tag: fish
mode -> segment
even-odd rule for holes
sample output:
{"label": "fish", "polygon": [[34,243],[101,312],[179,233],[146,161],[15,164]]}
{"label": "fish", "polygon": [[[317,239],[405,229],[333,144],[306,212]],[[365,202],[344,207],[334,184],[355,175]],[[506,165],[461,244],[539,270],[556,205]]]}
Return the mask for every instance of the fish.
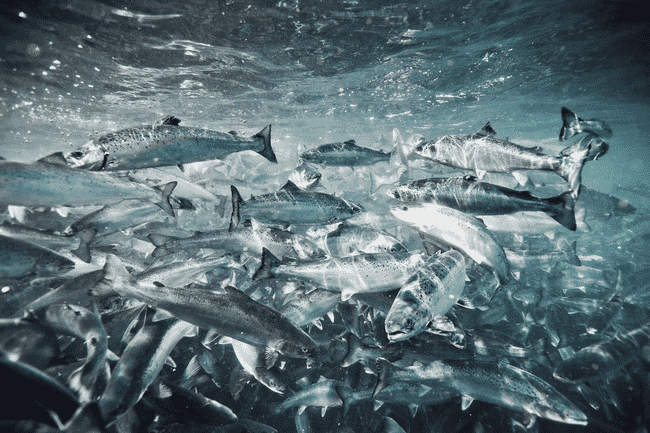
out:
{"label": "fish", "polygon": [[560,155],[565,156],[581,151],[585,149],[589,149],[589,153],[587,154],[586,161],[590,161],[595,160],[607,153],[609,149],[609,144],[603,140],[600,136],[590,133],[587,134],[587,135],[571,144],[560,152]]}
{"label": "fish", "polygon": [[328,313],[337,305],[340,300],[340,294],[323,289],[317,288],[310,292],[299,295],[284,304],[278,311],[298,326],[301,327],[318,320],[319,318]]}
{"label": "fish", "polygon": [[430,386],[441,385],[457,390],[463,397],[462,405],[465,410],[473,400],[479,400],[521,412],[532,418],[536,416],[566,424],[579,425],[587,425],[587,416],[574,404],[546,382],[524,370],[502,362],[476,359],[466,360],[436,360],[413,365],[408,367],[396,367],[387,360],[380,357],[377,361],[378,379],[373,395],[374,397],[389,383],[397,381],[416,382]]}
{"label": "fish", "polygon": [[258,347],[247,344],[237,340],[225,337],[221,339],[220,344],[230,343],[241,366],[244,374],[237,377],[233,386],[232,393],[234,397],[238,397],[243,387],[242,382],[251,376],[270,390],[279,394],[283,394],[286,389],[286,387],[281,378],[273,371],[265,367],[264,352]]}
{"label": "fish", "polygon": [[388,253],[407,252],[407,248],[394,237],[384,231],[375,229],[368,227],[350,224],[344,221],[337,228],[323,236],[317,243],[323,244],[327,251],[334,256],[343,257],[360,253]]}
{"label": "fish", "polygon": [[0,235],[0,278],[23,278],[31,275],[44,276],[60,275],[72,270],[75,266],[74,262],[52,251],[24,241]]}
{"label": "fish", "polygon": [[393,216],[413,226],[435,243],[444,245],[457,250],[474,260],[477,264],[486,266],[492,270],[496,275],[500,285],[505,285],[510,278],[510,265],[504,250],[493,235],[480,220],[457,210],[444,206],[430,203],[420,206],[409,206],[393,207],[390,211]]}
{"label": "fish", "polygon": [[214,292],[214,287],[204,288],[175,288],[163,286],[140,286],[126,271],[115,256],[109,256],[107,260],[106,283],[123,296],[134,298],[170,312],[175,316],[203,328],[212,329],[221,334],[249,344],[267,349],[267,360],[271,366],[277,358],[277,353],[291,357],[306,358],[313,357],[316,351],[316,343],[303,331],[279,313],[255,301],[243,292],[233,287],[226,287],[223,292]]}
{"label": "fish", "polygon": [[169,197],[177,183],[171,182],[163,186],[161,191],[157,191],[151,188],[136,183],[124,181],[104,173],[94,173],[60,165],[40,162],[29,164],[5,161],[0,161],[0,203],[30,207],[80,206],[89,205],[103,205],[116,203],[126,199],[138,199],[155,203],[163,209],[169,216],[174,216],[174,212],[169,201]]}
{"label": "fish", "polygon": [[313,242],[304,236],[274,227],[266,227],[254,220],[246,220],[241,226],[231,229],[230,228],[198,233],[186,238],[180,238],[150,233],[149,238],[156,248],[152,254],[155,258],[176,252],[206,248],[224,251],[234,254],[239,254],[244,252],[258,256],[262,256],[262,248],[266,247],[279,257],[306,260],[312,260],[325,257],[326,253]]}
{"label": "fish", "polygon": [[25,241],[33,244],[37,244],[43,247],[51,250],[64,249],[70,250],[76,257],[87,263],[91,262],[90,244],[93,242],[97,233],[94,229],[90,228],[77,231],[74,236],[63,236],[21,225],[22,224],[13,224],[3,221],[0,225],[0,235]]}
{"label": "fish", "polygon": [[308,262],[293,262],[281,263],[269,250],[264,249],[261,265],[253,276],[253,280],[276,277],[288,277],[308,281],[322,288],[333,291],[341,292],[341,298],[344,302],[356,293],[379,292],[399,288],[424,262],[424,255],[420,253],[400,253],[392,254],[386,253],[364,254],[340,258],[336,257]]}
{"label": "fish", "polygon": [[634,360],[640,358],[649,359],[650,345],[650,323],[625,333],[618,333],[612,337],[596,344],[584,347],[569,358],[562,361],[556,365],[553,371],[553,377],[565,383],[579,383],[598,380],[612,375]]}
{"label": "fish", "polygon": [[147,389],[157,377],[170,353],[181,339],[187,335],[196,335],[196,326],[175,318],[169,318],[153,322],[153,312],[147,315],[146,323],[135,336],[125,349],[111,374],[110,380],[99,401],[100,412],[107,425],[111,425],[139,401]]}
{"label": "fish", "polygon": [[579,117],[569,109],[565,107],[561,107],[561,113],[563,125],[559,135],[559,140],[563,141],[583,132],[586,132],[604,138],[611,138],[613,134],[611,127],[604,122],[596,119],[584,120]]}
{"label": "fish", "polygon": [[179,126],[180,120],[173,116],[166,116],[159,124],[128,128],[104,135],[76,149],[59,155],[56,153],[41,159],[47,162],[62,158],[65,165],[70,167],[98,171],[128,170],[175,165],[222,158],[232,153],[249,150],[255,151],[273,163],[278,163],[271,145],[271,125],[267,125],[262,131],[248,138],[229,133],[197,128]]}
{"label": "fish", "polygon": [[333,166],[347,166],[352,167],[356,166],[373,165],[380,162],[388,162],[391,158],[392,154],[357,145],[355,140],[348,140],[341,143],[333,143],[325,144],[302,153],[299,158],[303,161]]}
{"label": "fish", "polygon": [[456,302],[463,292],[466,277],[464,256],[457,251],[451,250],[440,255],[431,257],[400,290],[386,317],[385,328],[388,337],[391,342],[405,340],[424,331],[431,321],[436,317],[446,314]]}
{"label": "fish", "polygon": [[293,224],[299,225],[329,223],[350,218],[364,209],[360,206],[329,194],[302,190],[290,181],[285,184],[278,192],[251,197],[248,201],[244,201],[235,186],[231,186],[232,198],[232,210],[230,228],[234,229],[238,226],[243,216],[248,216],[263,223],[284,225]]}
{"label": "fish", "polygon": [[544,212],[568,229],[576,231],[576,221],[574,211],[576,200],[575,194],[571,191],[567,191],[557,196],[549,198],[537,198],[527,191],[520,191],[489,183],[480,181],[474,176],[463,177],[443,177],[417,180],[396,187],[387,191],[389,197],[396,199],[402,203],[412,204],[423,203],[434,203],[446,206],[474,215],[495,215],[510,214],[522,211],[535,211]]}
{"label": "fish", "polygon": [[508,141],[495,138],[495,133],[488,122],[481,130],[473,134],[446,135],[417,145],[414,150],[415,154],[425,159],[431,160],[447,166],[476,171],[478,177],[482,179],[484,172],[513,173],[521,185],[525,185],[527,181],[524,175],[519,175],[518,170],[541,170],[554,172],[560,176],[569,184],[569,188],[577,197],[581,181],[581,173],[586,158],[589,153],[588,149],[566,156],[557,157],[544,154],[537,150],[518,145]]}
{"label": "fish", "polygon": [[275,407],[274,412],[279,414],[291,408],[298,408],[298,413],[302,413],[306,407],[321,407],[323,415],[328,408],[342,406],[343,402],[337,392],[336,387],[337,381],[321,376],[317,382],[297,392],[289,397],[283,402]]}
{"label": "fish", "polygon": [[87,358],[83,365],[72,373],[68,378],[69,386],[78,396],[80,402],[85,404],[94,401],[103,390],[96,390],[95,385],[100,369],[105,368],[105,362],[108,349],[108,338],[97,310],[92,311],[79,306],[67,304],[53,304],[31,312],[38,318],[39,322],[62,334],[85,340],[87,351]]}

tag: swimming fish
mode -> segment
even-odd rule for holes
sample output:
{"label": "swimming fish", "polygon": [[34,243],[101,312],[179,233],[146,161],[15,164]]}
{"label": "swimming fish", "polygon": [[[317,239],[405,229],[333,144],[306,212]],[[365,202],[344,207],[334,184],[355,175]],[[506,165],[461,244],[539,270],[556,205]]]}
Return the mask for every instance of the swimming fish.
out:
{"label": "swimming fish", "polygon": [[[240,137],[234,134],[190,127],[179,126],[180,120],[173,116],[167,116],[158,124],[129,128],[107,134],[86,144],[75,150],[67,152],[62,155],[66,165],[72,167],[93,170],[127,170],[183,164],[214,159],[220,159],[232,153],[248,150],[255,151],[273,163],[277,163],[271,144],[271,125],[266,126],[263,130],[251,137]],[[54,160],[56,154],[44,158],[45,162]]]}
{"label": "swimming fish", "polygon": [[569,230],[576,231],[576,223],[574,211],[576,199],[572,191],[568,191],[558,196],[544,199],[536,197],[526,191],[518,191],[498,185],[480,181],[474,176],[435,178],[416,180],[389,190],[387,194],[403,203],[435,203],[446,206],[475,215],[494,215],[509,214],[522,211],[540,211],[546,213]]}
{"label": "swimming fish", "polygon": [[231,186],[232,198],[232,211],[230,229],[236,228],[244,216],[250,217],[264,223],[285,225],[294,224],[318,224],[347,219],[362,211],[362,207],[330,194],[302,190],[289,180],[278,192],[251,197],[247,202],[242,199],[236,187]]}
{"label": "swimming fish", "polygon": [[518,170],[536,170],[553,171],[562,177],[569,185],[570,190],[577,195],[581,181],[581,174],[589,149],[585,149],[570,155],[558,157],[544,154],[537,150],[518,145],[509,141],[494,138],[495,133],[488,123],[479,131],[473,134],[459,134],[442,136],[418,145],[414,148],[414,153],[426,159],[432,160],[444,165],[462,169],[475,170],[480,179],[485,172],[513,173],[521,185],[525,184],[527,179],[524,175],[520,175]]}
{"label": "swimming fish", "polygon": [[439,256],[432,256],[400,290],[385,319],[385,330],[391,342],[405,340],[425,330],[428,324],[437,316],[444,315],[456,302],[462,293],[465,285],[465,261],[461,253],[451,250]]}
{"label": "swimming fish", "polygon": [[161,207],[168,215],[175,216],[168,198],[176,185],[173,181],[163,186],[162,190],[158,191],[140,184],[124,181],[110,175],[102,173],[92,173],[60,165],[45,163],[24,164],[16,162],[0,161],[0,203],[30,207],[78,206],[91,205],[105,205],[119,202],[126,199],[138,199],[153,202]]}
{"label": "swimming fish", "polygon": [[391,208],[391,213],[397,218],[415,227],[424,234],[426,239],[430,239],[435,243],[459,250],[477,263],[488,267],[493,270],[501,285],[506,284],[510,277],[510,264],[503,249],[494,236],[481,221],[476,218],[454,209],[436,204],[429,203],[419,207],[415,206],[404,206]]}
{"label": "swimming fish", "polygon": [[408,250],[397,239],[384,231],[378,230],[371,227],[361,226],[350,224],[344,221],[335,229],[329,232],[317,241],[324,246],[331,254],[338,257],[342,257],[360,253],[378,253],[382,252],[389,253],[405,252]]}
{"label": "swimming fish", "polygon": [[63,274],[74,268],[75,264],[70,260],[54,252],[38,246],[23,241],[0,235],[0,278],[22,278],[30,275],[47,276]]}
{"label": "swimming fish", "polygon": [[325,144],[305,152],[300,155],[300,159],[304,161],[332,166],[348,166],[352,167],[356,166],[371,165],[381,162],[388,162],[392,155],[388,153],[357,145],[355,140],[350,140],[340,143],[333,143]]}
{"label": "swimming fish", "polygon": [[587,132],[603,138],[611,138],[613,134],[612,128],[604,122],[596,119],[584,120],[579,117],[569,109],[565,107],[561,107],[561,113],[563,125],[559,135],[559,140],[562,141],[569,139],[575,135],[583,132]]}

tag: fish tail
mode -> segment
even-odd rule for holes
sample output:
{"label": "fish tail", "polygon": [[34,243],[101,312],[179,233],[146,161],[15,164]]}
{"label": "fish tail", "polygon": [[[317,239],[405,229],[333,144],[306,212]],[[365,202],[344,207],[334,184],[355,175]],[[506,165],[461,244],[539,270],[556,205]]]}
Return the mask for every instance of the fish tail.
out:
{"label": "fish tail", "polygon": [[232,210],[231,217],[229,225],[229,231],[232,231],[237,228],[239,224],[241,219],[240,214],[240,207],[244,205],[244,202],[239,192],[235,186],[231,185],[232,201]]}
{"label": "fish tail", "polygon": [[569,190],[556,197],[548,198],[547,202],[553,207],[546,213],[563,226],[572,231],[576,230],[577,226],[574,209],[575,209],[576,198],[573,191]]}
{"label": "fish tail", "polygon": [[267,248],[263,248],[262,258],[262,262],[259,269],[255,272],[253,276],[253,280],[273,278],[274,276],[272,272],[273,267],[280,263],[281,263]]}
{"label": "fish tail", "polygon": [[566,140],[582,132],[580,125],[580,120],[578,116],[566,107],[561,107],[561,113],[563,125],[560,132],[559,138],[560,142]]}
{"label": "fish tail", "polygon": [[392,364],[386,359],[381,357],[376,359],[376,364],[378,372],[378,379],[375,387],[373,391],[372,398],[374,399],[382,390],[388,386],[387,381],[390,375],[392,368]]}
{"label": "fish tail", "polygon": [[103,269],[104,273],[104,277],[102,279],[95,287],[95,291],[103,293],[104,291],[109,292],[116,292],[123,294],[124,290],[129,291],[131,285],[138,284],[128,272],[118,257],[112,254],[108,254],[106,257],[106,262]]}
{"label": "fish tail", "polygon": [[261,131],[254,136],[262,139],[264,144],[263,150],[257,152],[268,160],[274,163],[278,163],[274,152],[271,146],[271,125],[269,124]]}
{"label": "fish tail", "polygon": [[162,194],[162,199],[160,203],[155,203],[168,214],[174,218],[175,215],[170,202],[170,196],[175,187],[176,187],[177,183],[175,180],[164,185],[161,190]]}
{"label": "fish tail", "polygon": [[356,363],[359,359],[357,355],[361,348],[361,340],[354,334],[350,333],[347,339],[348,351],[344,357],[341,362],[341,366],[345,368],[350,366]]}
{"label": "fish tail", "polygon": [[148,238],[155,247],[156,247],[152,254],[153,257],[161,257],[172,253],[172,251],[167,247],[167,243],[173,240],[178,239],[171,236],[162,235],[153,233],[148,235]]}
{"label": "fish tail", "polygon": [[571,264],[575,266],[583,266],[577,254],[576,248],[577,246],[577,240],[570,243],[566,240],[561,245],[560,249],[565,256],[566,261]]}
{"label": "fish tail", "polygon": [[581,173],[585,162],[591,150],[591,143],[588,147],[577,151],[569,155],[560,157],[560,163],[557,172],[569,185],[569,189],[573,194],[576,200],[578,197],[581,184]]}
{"label": "fish tail", "polygon": [[90,245],[94,240],[97,233],[97,229],[91,228],[80,231],[78,235],[80,242],[79,247],[71,252],[84,262],[89,263],[91,262]]}

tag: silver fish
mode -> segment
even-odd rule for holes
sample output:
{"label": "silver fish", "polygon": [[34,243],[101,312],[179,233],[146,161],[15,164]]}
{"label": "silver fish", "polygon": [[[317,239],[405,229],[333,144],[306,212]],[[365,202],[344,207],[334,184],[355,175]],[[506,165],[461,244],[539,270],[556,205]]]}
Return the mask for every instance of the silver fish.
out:
{"label": "silver fish", "polygon": [[586,161],[595,160],[604,155],[608,152],[609,146],[600,136],[589,133],[587,135],[572,144],[561,151],[560,154],[564,156],[581,151],[585,149],[589,149],[589,153],[587,154]]}
{"label": "silver fish", "polygon": [[106,283],[124,296],[131,297],[163,309],[182,319],[206,329],[213,329],[221,334],[255,346],[267,348],[269,360],[278,353],[293,357],[308,358],[316,352],[316,344],[307,334],[279,313],[253,300],[247,294],[228,286],[223,293],[216,292],[212,289],[174,288],[163,286],[140,286],[126,271],[115,256],[109,256],[107,260]]}
{"label": "silver fish", "polygon": [[[282,395],[286,388],[280,377],[272,371],[265,367],[266,363],[264,359],[264,352],[258,347],[250,345],[234,339],[229,339],[236,356],[240,364],[243,368],[247,375],[253,376],[259,382],[272,391]],[[241,379],[236,381],[232,391],[233,396],[238,395],[241,390],[239,384]],[[224,344],[224,339],[219,343]]]}
{"label": "silver fish", "polygon": [[297,186],[305,190],[311,190],[317,186],[322,176],[314,167],[306,163],[302,163],[290,174],[288,180],[292,182]]}
{"label": "silver fish", "polygon": [[[277,161],[271,145],[271,125],[266,126],[263,130],[251,137],[240,137],[233,134],[197,128],[178,126],[181,121],[171,115],[162,120],[160,124],[130,128],[107,134],[82,146],[78,149],[63,154],[66,166],[94,170],[127,170],[183,164],[214,159],[220,159],[232,153],[249,150],[255,151],[270,161],[276,163]],[[44,158],[46,162],[53,161],[58,155],[54,154]]]}
{"label": "silver fish", "polygon": [[395,366],[385,359],[379,358],[377,362],[379,378],[373,395],[377,395],[387,384],[396,381],[416,382],[431,386],[442,384],[458,391],[463,397],[463,408],[467,408],[473,400],[483,401],[528,414],[567,424],[587,425],[587,416],[575,405],[546,382],[522,369],[501,362],[487,361],[475,359],[467,360],[438,360],[417,364],[403,368]]}
{"label": "silver fish", "polygon": [[562,106],[561,111],[563,124],[559,136],[560,142],[568,139],[579,133],[585,132],[605,138],[611,138],[613,134],[612,128],[604,122],[596,119],[584,120],[579,117],[569,109]]}
{"label": "silver fish", "polygon": [[392,156],[391,154],[369,148],[356,145],[355,140],[349,140],[342,143],[335,143],[325,144],[301,154],[300,159],[308,162],[328,165],[333,166],[357,166],[372,165],[381,162],[388,162]]}
{"label": "silver fish", "polygon": [[313,322],[317,320],[333,309],[340,300],[340,296],[338,293],[322,289],[317,288],[311,292],[302,294],[294,298],[282,306],[278,311],[297,325],[301,327]]}
{"label": "silver fish", "polygon": [[150,234],[149,238],[156,248],[152,254],[157,257],[175,252],[207,248],[224,251],[235,254],[239,254],[243,252],[260,256],[262,252],[262,247],[266,247],[279,257],[285,257],[294,259],[311,260],[325,257],[326,253],[306,237],[288,231],[273,227],[266,227],[255,221],[246,220],[242,226],[232,229],[224,229],[198,233],[187,238],[180,238],[155,234]]}
{"label": "silver fish", "polygon": [[265,248],[262,258],[262,263],[252,279],[270,278],[275,276],[292,278],[305,280],[325,289],[340,292],[342,300],[348,300],[354,293],[369,292],[380,292],[398,288],[408,280],[424,262],[424,254],[401,253],[391,254],[386,253],[366,254],[340,258],[332,257],[327,259],[310,262],[282,263]]}
{"label": "silver fish", "polygon": [[236,187],[231,186],[232,198],[232,212],[230,228],[236,228],[244,216],[251,217],[263,223],[278,224],[315,224],[326,223],[350,218],[364,209],[360,206],[329,194],[306,191],[299,188],[289,180],[279,192],[252,197],[246,201],[242,199]]}
{"label": "silver fish", "polygon": [[108,337],[98,313],[79,306],[64,304],[56,304],[34,311],[40,322],[60,333],[78,338],[85,341],[87,350],[87,357],[85,363],[68,377],[69,387],[78,394],[80,402],[88,403],[96,399],[95,382],[101,368],[104,368],[108,346]]}
{"label": "silver fish", "polygon": [[33,207],[100,205],[116,203],[126,199],[138,199],[153,202],[157,204],[170,215],[175,216],[168,198],[176,184],[172,182],[164,186],[160,192],[140,184],[124,181],[104,173],[92,173],[60,165],[45,163],[26,164],[14,162],[0,161],[0,203]]}
{"label": "silver fish", "polygon": [[[577,196],[580,186],[582,169],[589,149],[566,156],[557,157],[544,154],[535,149],[527,148],[505,140],[494,138],[495,133],[488,123],[478,133],[469,134],[446,135],[416,146],[414,152],[424,158],[429,159],[444,165],[462,169],[475,170],[480,179],[485,172],[513,173],[519,170],[536,170],[553,171],[562,177],[569,185],[570,190]],[[518,180],[523,184],[521,175]]]}
{"label": "silver fish", "polygon": [[98,403],[104,420],[110,425],[138,402],[146,390],[153,382],[158,375],[171,351],[183,337],[191,333],[195,333],[195,325],[173,318],[153,322],[153,314],[147,314],[147,321],[126,348],[112,372],[110,380]]}
{"label": "silver fish", "polygon": [[324,411],[328,408],[342,406],[343,402],[336,391],[336,387],[337,381],[320,377],[319,381],[297,392],[288,398],[282,403],[275,407],[275,413],[279,414],[291,408],[298,408],[298,412],[302,413],[306,407],[320,407]]}
{"label": "silver fish", "polygon": [[420,179],[397,187],[387,192],[389,196],[398,200],[403,203],[434,203],[446,206],[475,215],[496,215],[509,214],[521,211],[540,211],[546,213],[569,230],[576,231],[576,222],[574,212],[576,201],[575,196],[570,190],[558,196],[544,199],[533,196],[527,191],[519,191],[485,182],[481,182],[474,176],[459,177]]}
{"label": "silver fish", "polygon": [[619,371],[623,367],[638,358],[649,359],[650,345],[650,323],[629,332],[618,334],[613,337],[596,344],[582,348],[569,358],[562,361],[555,368],[552,374],[555,378],[564,382],[575,383],[598,380]]}
{"label": "silver fish", "polygon": [[465,285],[465,260],[459,252],[453,250],[436,257],[432,256],[400,290],[391,308],[386,317],[385,329],[390,341],[396,341],[405,340],[425,330],[429,323],[437,316],[446,314],[456,302],[462,293]]}
{"label": "silver fish", "polygon": [[39,276],[48,276],[62,274],[69,271],[74,268],[75,264],[70,260],[62,256],[44,248],[19,240],[0,235],[0,278],[20,278],[35,274]]}
{"label": "silver fish", "polygon": [[320,242],[324,244],[332,255],[342,257],[360,253],[388,253],[407,252],[407,249],[395,238],[384,231],[374,229],[370,227],[360,226],[350,224],[343,222],[334,230],[327,233]]}
{"label": "silver fish", "polygon": [[495,273],[501,285],[506,284],[510,277],[510,264],[504,251],[493,235],[482,222],[475,218],[457,210],[448,207],[435,204],[427,204],[420,207],[401,207],[391,208],[391,213],[397,218],[414,226],[428,238],[432,239],[437,244],[442,244],[457,249],[476,262],[492,269]]}

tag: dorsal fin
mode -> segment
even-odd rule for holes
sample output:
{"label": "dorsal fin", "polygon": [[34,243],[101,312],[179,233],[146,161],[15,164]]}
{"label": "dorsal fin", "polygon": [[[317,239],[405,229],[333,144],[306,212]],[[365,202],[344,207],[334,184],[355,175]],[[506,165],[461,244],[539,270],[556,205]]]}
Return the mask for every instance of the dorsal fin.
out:
{"label": "dorsal fin", "polygon": [[281,190],[290,191],[302,191],[298,186],[294,184],[291,180],[287,180],[286,184],[281,188]]}
{"label": "dorsal fin", "polygon": [[351,140],[344,141],[344,144],[352,145],[356,145],[356,143],[354,139],[349,139]]}
{"label": "dorsal fin", "polygon": [[496,135],[496,131],[491,127],[490,122],[487,122],[477,133],[477,134],[487,136],[494,136]]}
{"label": "dorsal fin", "polygon": [[167,125],[178,126],[181,121],[181,120],[171,115],[170,115],[163,117],[160,121],[160,125]]}

